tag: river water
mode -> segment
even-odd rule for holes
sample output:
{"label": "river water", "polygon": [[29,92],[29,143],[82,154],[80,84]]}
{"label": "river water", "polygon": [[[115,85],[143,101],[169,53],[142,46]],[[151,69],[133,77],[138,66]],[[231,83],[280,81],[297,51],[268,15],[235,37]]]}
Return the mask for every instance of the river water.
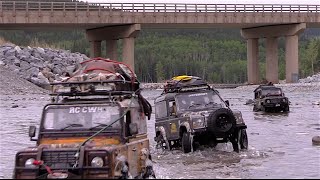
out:
{"label": "river water", "polygon": [[[180,150],[164,151],[155,149],[154,134],[154,114],[148,122],[148,130],[150,141],[150,146],[154,163],[155,172],[157,177],[169,179],[174,178],[180,179],[191,178],[285,178],[320,178],[320,146],[313,146],[311,141],[313,136],[320,135],[320,106],[316,104],[320,103],[320,84],[300,88],[285,86],[283,89],[290,102],[290,113],[287,114],[275,113],[268,114],[260,112],[252,112],[252,105],[245,105],[246,101],[253,98],[253,94],[254,86],[250,86],[233,89],[219,89],[221,96],[226,100],[230,100],[231,108],[240,110],[248,127],[247,131],[249,142],[249,150],[238,153],[232,152],[232,145],[229,143],[218,144],[215,148],[201,148],[193,153],[183,154]],[[0,119],[1,123],[0,166],[0,178],[11,178],[14,164],[14,157],[17,151],[25,147],[34,145],[34,142],[29,141],[28,132],[28,126],[33,125],[38,126],[42,108],[49,100],[49,97],[41,95],[32,95],[28,96],[14,95],[0,95]],[[161,90],[144,90],[143,94],[152,104],[155,97],[161,94]],[[13,109],[14,105],[19,106]]]}

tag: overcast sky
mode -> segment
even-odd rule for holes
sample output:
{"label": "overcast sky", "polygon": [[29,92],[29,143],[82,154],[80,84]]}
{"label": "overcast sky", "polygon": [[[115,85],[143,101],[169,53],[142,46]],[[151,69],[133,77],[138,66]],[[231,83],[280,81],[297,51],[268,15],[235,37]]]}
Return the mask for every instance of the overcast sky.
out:
{"label": "overcast sky", "polygon": [[320,5],[320,0],[81,0],[79,1],[84,1],[100,3],[188,3],[207,4],[301,4],[316,5]]}

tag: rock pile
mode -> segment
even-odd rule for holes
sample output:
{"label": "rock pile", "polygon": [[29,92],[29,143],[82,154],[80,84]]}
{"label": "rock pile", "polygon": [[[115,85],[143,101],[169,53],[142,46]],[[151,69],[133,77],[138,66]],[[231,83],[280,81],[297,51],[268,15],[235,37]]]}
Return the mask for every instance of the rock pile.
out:
{"label": "rock pile", "polygon": [[320,82],[320,73],[319,73],[317,74],[316,74],[312,76],[308,76],[307,78],[301,79],[298,81],[301,83],[307,83]]}
{"label": "rock pile", "polygon": [[59,81],[65,76],[73,73],[79,63],[85,60],[89,59],[86,55],[79,53],[72,53],[67,50],[57,50],[48,48],[34,47],[20,47],[13,44],[5,44],[0,46],[0,65],[4,66],[8,68],[17,74],[21,77],[39,86],[48,89],[50,82]]}

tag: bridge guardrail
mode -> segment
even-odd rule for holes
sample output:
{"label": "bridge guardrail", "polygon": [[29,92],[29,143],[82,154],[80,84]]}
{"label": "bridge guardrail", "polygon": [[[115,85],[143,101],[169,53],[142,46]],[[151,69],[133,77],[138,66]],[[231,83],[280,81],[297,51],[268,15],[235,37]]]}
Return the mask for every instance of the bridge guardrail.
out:
{"label": "bridge guardrail", "polygon": [[248,13],[253,12],[258,13],[269,12],[282,13],[280,12],[301,13],[320,13],[320,5],[280,5],[258,4],[176,4],[170,3],[166,4],[162,3],[96,3],[74,2],[39,2],[27,1],[23,2],[19,1],[0,1],[0,11],[112,11],[117,11],[137,13],[205,13]]}

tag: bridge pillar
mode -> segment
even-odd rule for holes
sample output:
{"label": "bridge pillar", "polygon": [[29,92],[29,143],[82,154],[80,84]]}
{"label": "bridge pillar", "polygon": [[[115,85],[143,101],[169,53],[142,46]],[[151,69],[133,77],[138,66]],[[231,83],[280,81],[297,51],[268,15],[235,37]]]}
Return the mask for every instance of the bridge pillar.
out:
{"label": "bridge pillar", "polygon": [[116,41],[119,39],[123,39],[123,46],[122,61],[127,64],[134,72],[134,40],[138,35],[141,29],[141,25],[139,24],[130,24],[132,25],[127,25],[111,26],[93,29],[86,30],[87,38],[90,41],[101,41],[106,40],[107,42],[107,56],[108,54],[112,60],[114,58],[117,59],[116,54],[117,54]]}
{"label": "bridge pillar", "polygon": [[258,39],[256,38],[252,38],[247,40],[247,60],[248,58],[247,65],[248,83],[251,84],[257,84],[259,81],[259,64],[258,57],[259,53],[258,48]]}
{"label": "bridge pillar", "polygon": [[267,38],[266,39],[266,80],[269,82],[275,83],[279,83],[278,68],[278,38],[274,37],[269,37]]}
{"label": "bridge pillar", "polygon": [[134,38],[124,38],[123,41],[123,50],[122,54],[123,62],[129,66],[133,71],[134,69]]}
{"label": "bridge pillar", "polygon": [[96,57],[100,57],[101,55],[101,41],[90,41],[90,56],[91,58]]}
{"label": "bridge pillar", "polygon": [[107,58],[110,58],[112,60],[118,60],[117,49],[117,40],[106,40],[106,54]]}
{"label": "bridge pillar", "polygon": [[[267,80],[275,83],[279,83],[278,72],[278,58],[277,56],[278,52],[276,39],[279,37],[284,36],[286,37],[286,50],[285,54],[286,62],[286,82],[288,83],[297,82],[298,78],[298,46],[298,35],[306,29],[306,23],[300,23],[298,24],[274,25],[267,26],[261,27],[257,27],[242,29],[241,34],[244,38],[248,39],[259,38],[267,38],[266,49],[267,54],[266,55],[266,76]],[[248,65],[248,82],[253,83],[249,67],[254,67],[256,64]],[[249,42],[248,44],[248,63],[256,63],[249,59],[250,53]]]}
{"label": "bridge pillar", "polygon": [[286,49],[285,53],[286,67],[286,82],[289,83],[294,83],[298,82],[299,77],[298,64],[298,35],[295,35],[291,36],[286,36],[286,43],[285,47]]}

